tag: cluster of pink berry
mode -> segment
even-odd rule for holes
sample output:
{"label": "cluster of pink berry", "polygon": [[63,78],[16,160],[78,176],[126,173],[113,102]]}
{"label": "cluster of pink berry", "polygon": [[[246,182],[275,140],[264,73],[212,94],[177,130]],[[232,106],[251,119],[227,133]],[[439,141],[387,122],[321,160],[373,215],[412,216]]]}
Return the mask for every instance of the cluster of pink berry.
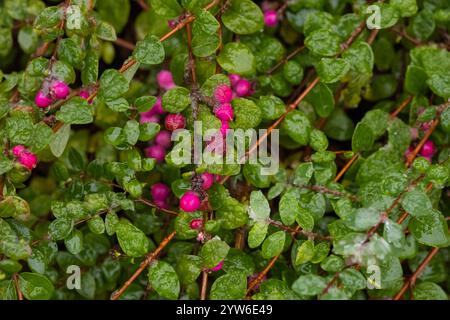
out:
{"label": "cluster of pink berry", "polygon": [[64,81],[58,80],[53,80],[48,85],[44,81],[44,88],[38,91],[35,97],[35,101],[36,105],[40,108],[46,108],[52,103],[56,100],[60,100],[64,99],[68,96],[70,92],[70,88]]}
{"label": "cluster of pink berry", "polygon": [[[199,193],[192,190],[188,190],[182,195],[180,199],[180,209],[186,212],[192,212],[196,211],[200,208],[201,204],[201,199]],[[212,173],[205,172],[200,175],[201,183],[200,188],[202,192],[208,190],[214,183],[215,177]],[[192,220],[190,225],[192,229],[198,229],[202,227],[202,221],[198,221]]]}
{"label": "cluster of pink berry", "polygon": [[25,146],[21,145],[16,145],[18,146],[14,146],[11,150],[13,154],[21,165],[31,171],[33,169],[36,167],[38,160],[37,156],[33,153],[28,150]]}
{"label": "cluster of pink berry", "polygon": [[[420,155],[425,158],[431,163],[432,162],[432,158],[436,152],[436,147],[432,140],[427,140],[422,147],[419,152]],[[405,153],[405,158],[408,158],[409,155],[412,154],[415,148],[411,146],[410,146],[406,152]]]}

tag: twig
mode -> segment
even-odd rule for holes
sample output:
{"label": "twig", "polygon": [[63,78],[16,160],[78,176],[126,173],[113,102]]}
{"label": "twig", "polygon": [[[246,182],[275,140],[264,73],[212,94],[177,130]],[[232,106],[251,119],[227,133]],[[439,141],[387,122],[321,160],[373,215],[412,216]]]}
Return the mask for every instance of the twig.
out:
{"label": "twig", "polygon": [[334,182],[338,182],[347,171],[350,167],[357,159],[359,157],[359,153],[356,153],[345,165],[341,170],[336,177],[335,176]]}
{"label": "twig", "polygon": [[404,284],[398,293],[395,295],[393,300],[400,300],[406,292],[410,286],[411,288],[415,283],[418,277],[436,254],[438,253],[439,249],[440,248],[434,247],[428,254],[411,276],[408,280],[406,280]]}
{"label": "twig", "polygon": [[180,215],[178,214],[180,213],[167,209],[163,208],[158,206],[154,203],[142,198],[140,198],[135,201],[140,202],[156,209],[159,211],[170,214],[176,216]]}
{"label": "twig", "polygon": [[281,60],[266,72],[266,74],[271,75],[275,71],[281,66],[294,57],[302,51],[305,47],[306,46],[302,45],[289,54],[284,58]]}
{"label": "twig", "polygon": [[138,5],[145,11],[148,11],[149,10],[149,6],[148,5],[145,1],[146,0],[137,0]]}
{"label": "twig", "polygon": [[176,234],[176,231],[174,231],[161,241],[157,249],[150,253],[145,257],[144,261],[142,261],[138,268],[134,273],[124,284],[121,288],[113,293],[110,300],[117,300],[136,279],[144,270],[159,254],[163,250]]}
{"label": "twig", "polygon": [[124,48],[128,49],[132,51],[135,49],[135,45],[132,43],[126,40],[121,38],[117,38],[114,43]]}
{"label": "twig", "polygon": [[410,96],[402,102],[391,114],[390,116],[391,118],[392,119],[398,116],[399,113],[412,101],[413,97],[414,96]]}
{"label": "twig", "polygon": [[407,162],[406,163],[408,167],[411,166],[411,165],[426,142],[439,124],[439,119],[434,119],[429,129],[428,129],[423,137],[412,152],[408,154],[406,158]]}
{"label": "twig", "polygon": [[201,289],[200,300],[206,300],[208,281],[208,272],[205,270],[202,271],[202,276]]}
{"label": "twig", "polygon": [[264,277],[270,270],[277,260],[279,258],[280,254],[272,258],[269,263],[263,271],[259,273],[257,277],[252,281],[249,284],[247,290],[247,296],[251,293],[254,288],[262,281]]}
{"label": "twig", "polygon": [[18,296],[18,300],[23,300],[23,294],[20,288],[18,281],[18,275],[19,274],[15,273],[14,272],[13,279]]}

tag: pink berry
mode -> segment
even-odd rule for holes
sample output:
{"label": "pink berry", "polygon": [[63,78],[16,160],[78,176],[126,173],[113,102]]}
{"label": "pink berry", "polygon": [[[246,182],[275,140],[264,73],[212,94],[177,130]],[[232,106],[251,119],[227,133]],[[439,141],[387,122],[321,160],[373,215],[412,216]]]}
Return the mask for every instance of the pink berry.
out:
{"label": "pink berry", "polygon": [[200,229],[202,228],[203,224],[203,220],[201,219],[193,219],[190,223],[190,228],[195,230]]}
{"label": "pink berry", "polygon": [[227,133],[227,129],[228,131],[230,127],[229,125],[229,122],[227,121],[222,121],[221,124],[220,131],[224,137]]}
{"label": "pink berry", "polygon": [[158,85],[162,88],[166,90],[169,90],[176,86],[173,80],[172,74],[170,71],[166,70],[161,70],[157,75],[157,79]]}
{"label": "pink berry", "polygon": [[428,121],[430,122],[425,122],[421,124],[421,129],[425,132],[426,132],[431,128],[432,122],[433,121]]}
{"label": "pink berry", "polygon": [[166,185],[163,183],[162,183],[158,182],[160,183],[155,183],[155,184],[151,186],[150,191],[152,197],[154,201],[159,200],[166,201],[170,194],[170,188]]}
{"label": "pink berry", "polygon": [[274,27],[277,25],[278,21],[278,16],[277,11],[271,9],[264,11],[264,22],[267,27]]}
{"label": "pink berry", "polygon": [[29,170],[31,170],[36,167],[38,160],[37,156],[33,153],[26,150],[27,151],[22,152],[22,153],[19,157],[19,163],[23,166],[27,168]]}
{"label": "pink berry", "polygon": [[414,148],[410,146],[406,152],[405,150],[404,156],[407,160],[409,156],[414,152]]}
{"label": "pink berry", "polygon": [[201,174],[202,184],[202,189],[204,190],[208,190],[213,185],[214,181],[214,175],[210,173],[206,172],[205,172]]}
{"label": "pink berry", "polygon": [[169,206],[167,202],[163,200],[154,200],[154,204],[155,203],[157,207],[165,209],[169,209]]}
{"label": "pink berry", "polygon": [[214,175],[214,181],[219,182],[222,178],[222,176],[220,175]]}
{"label": "pink berry", "polygon": [[17,145],[12,148],[12,152],[15,157],[19,157],[21,154],[27,150],[23,145]]}
{"label": "pink berry", "polygon": [[427,140],[424,144],[421,150],[420,149],[420,154],[425,157],[429,157],[431,158],[434,154],[436,149],[434,144],[432,140]]}
{"label": "pink berry", "polygon": [[163,130],[156,135],[155,139],[155,143],[158,145],[162,146],[162,147],[167,149],[168,148],[171,146],[171,135],[169,131]]}
{"label": "pink berry", "polygon": [[168,20],[168,25],[170,29],[174,29],[175,28],[177,24],[176,20]]}
{"label": "pink berry", "polygon": [[88,99],[90,95],[88,91],[84,90],[82,90],[79,92],[79,96],[84,99]]}
{"label": "pink berry", "polygon": [[161,97],[158,97],[156,102],[153,106],[151,110],[152,111],[155,113],[162,115],[166,113],[165,112],[162,107],[162,101]]}
{"label": "pink berry", "polygon": [[237,95],[237,96],[241,97],[248,96],[251,91],[251,84],[248,80],[244,79],[240,79],[236,84],[235,88],[234,88]]}
{"label": "pink berry", "polygon": [[56,99],[64,99],[68,96],[70,92],[70,88],[69,87],[65,82],[61,81],[56,81],[52,83],[51,88],[52,96]]}
{"label": "pink berry", "polygon": [[153,145],[145,149],[146,156],[150,158],[154,158],[156,161],[160,163],[164,161],[165,157],[165,149],[162,147],[158,145]]}
{"label": "pink berry", "polygon": [[183,211],[188,212],[193,212],[199,209],[201,202],[199,197],[195,192],[191,191],[186,191],[188,192],[184,193],[180,199],[180,207]]}
{"label": "pink berry", "polygon": [[223,267],[224,263],[223,259],[222,261],[218,263],[215,267],[209,269],[209,271],[215,272],[221,270]]}
{"label": "pink berry", "polygon": [[221,104],[227,103],[231,102],[233,93],[231,88],[228,86],[224,84],[217,86],[214,92],[214,96],[217,102]]}
{"label": "pink berry", "polygon": [[44,94],[42,91],[38,91],[37,96],[36,94],[35,101],[36,105],[40,108],[45,108],[49,106],[52,102],[52,99]]}
{"label": "pink berry", "polygon": [[240,79],[241,81],[241,77],[239,75],[235,74],[229,74],[229,77],[228,75],[231,84],[233,87],[237,84]]}
{"label": "pink berry", "polygon": [[185,128],[185,124],[186,125],[184,116],[180,114],[170,114],[166,116],[165,121],[165,125],[166,129],[170,131],[174,131],[178,129],[182,129]]}
{"label": "pink berry", "polygon": [[160,116],[156,114],[154,114],[152,110],[148,110],[150,111],[140,113],[140,123],[149,123],[147,122],[159,123],[160,121]]}
{"label": "pink berry", "polygon": [[222,121],[232,121],[234,116],[233,109],[230,103],[224,103],[215,109],[215,113],[216,117]]}
{"label": "pink berry", "polygon": [[199,232],[196,239],[197,241],[202,242],[206,239],[205,234],[203,232]]}

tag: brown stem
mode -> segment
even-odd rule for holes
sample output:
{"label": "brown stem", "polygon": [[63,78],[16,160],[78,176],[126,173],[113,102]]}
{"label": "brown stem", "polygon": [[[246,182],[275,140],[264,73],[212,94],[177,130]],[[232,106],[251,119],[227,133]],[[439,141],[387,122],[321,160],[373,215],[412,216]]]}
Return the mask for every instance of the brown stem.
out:
{"label": "brown stem", "polygon": [[402,299],[403,295],[405,294],[409,287],[412,287],[420,274],[422,273],[425,268],[430,262],[434,256],[438,253],[439,249],[439,248],[434,247],[428,254],[411,276],[408,280],[406,280],[404,284],[398,293],[395,295],[393,300],[398,300]]}
{"label": "brown stem", "polygon": [[366,21],[364,19],[360,24],[352,33],[348,39],[342,44],[341,43],[341,47],[343,51],[347,50],[356,39],[363,31],[364,30],[366,25]]}
{"label": "brown stem", "polygon": [[136,200],[136,201],[140,202],[156,209],[159,211],[170,214],[171,215],[178,216],[179,214],[180,213],[167,209],[163,208],[158,206],[154,203],[142,198],[140,198]]}
{"label": "brown stem", "polygon": [[247,290],[247,296],[251,293],[254,288],[263,280],[264,276],[268,273],[275,263],[279,257],[281,255],[277,255],[271,259],[269,263],[263,271],[259,273],[257,277],[249,283]]}
{"label": "brown stem", "polygon": [[414,96],[410,96],[402,102],[391,114],[390,116],[391,118],[392,119],[398,116],[398,115],[403,109],[407,107],[410,102],[412,101],[413,97]]}
{"label": "brown stem", "polygon": [[117,45],[132,51],[135,49],[135,45],[132,43],[126,40],[121,38],[117,38],[114,43],[117,44]]}
{"label": "brown stem", "polygon": [[202,270],[202,276],[201,289],[200,300],[206,300],[207,291],[208,281],[208,272],[204,270],[203,272]]}
{"label": "brown stem", "polygon": [[4,175],[0,175],[0,200],[2,200],[4,196],[3,194],[4,184]]}
{"label": "brown stem", "polygon": [[149,10],[149,6],[148,5],[145,1],[146,0],[137,0],[137,2],[141,8],[145,11],[148,11]]}
{"label": "brown stem", "polygon": [[345,165],[341,170],[336,177],[335,176],[334,182],[338,182],[351,166],[357,159],[359,157],[359,153],[356,153]]}
{"label": "brown stem", "polygon": [[189,23],[186,27],[187,35],[188,46],[189,56],[188,67],[189,67],[192,85],[194,85],[197,83],[196,70],[195,58],[193,54],[192,47],[192,29],[190,24]]}
{"label": "brown stem", "polygon": [[274,73],[278,68],[290,60],[302,51],[305,47],[306,46],[302,45],[289,54],[284,58],[281,60],[266,72],[266,74],[270,75]]}
{"label": "brown stem", "polygon": [[432,122],[431,126],[430,127],[415,148],[411,153],[407,155],[407,163],[406,163],[408,167],[411,166],[411,165],[426,142],[437,127],[439,123],[439,119],[435,118]]}
{"label": "brown stem", "polygon": [[23,299],[23,294],[20,288],[18,281],[18,275],[19,274],[15,273],[14,272],[13,279],[17,293],[18,297],[18,300],[23,300],[24,298]]}
{"label": "brown stem", "polygon": [[177,231],[174,231],[161,241],[157,249],[147,255],[141,263],[138,268],[134,273],[124,284],[121,288],[113,293],[110,300],[117,300],[136,279],[144,270],[159,254],[167,245],[172,239],[175,235]]}

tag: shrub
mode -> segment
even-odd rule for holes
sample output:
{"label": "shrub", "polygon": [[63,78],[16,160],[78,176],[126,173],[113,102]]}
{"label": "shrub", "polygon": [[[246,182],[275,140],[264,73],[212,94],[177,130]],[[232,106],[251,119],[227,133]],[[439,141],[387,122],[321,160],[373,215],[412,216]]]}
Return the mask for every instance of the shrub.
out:
{"label": "shrub", "polygon": [[[347,1],[321,1],[181,0],[74,0],[70,1],[4,0],[0,6],[0,136],[3,151],[0,155],[0,295],[1,299],[226,299],[448,299],[449,234],[448,229],[450,150],[450,56],[449,51],[450,3],[433,0]],[[231,155],[223,138],[233,130],[268,129],[255,139],[240,138],[247,156],[231,163],[196,162],[190,140],[211,130],[216,134],[199,145],[206,155]],[[250,157],[270,146],[271,151],[252,162]],[[279,155],[279,168],[273,172],[267,167],[274,162]]]}

